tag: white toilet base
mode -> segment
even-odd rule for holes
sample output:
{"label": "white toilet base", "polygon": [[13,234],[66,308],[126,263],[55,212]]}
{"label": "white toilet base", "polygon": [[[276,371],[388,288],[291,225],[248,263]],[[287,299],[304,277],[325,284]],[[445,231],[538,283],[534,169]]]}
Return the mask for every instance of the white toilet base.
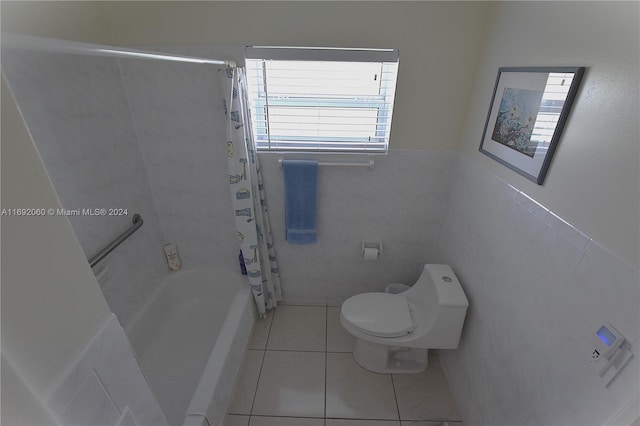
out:
{"label": "white toilet base", "polygon": [[357,363],[364,368],[373,372],[385,374],[411,374],[423,372],[428,364],[428,349],[409,348],[389,346],[373,343],[357,338],[356,339],[353,352],[354,359]]}

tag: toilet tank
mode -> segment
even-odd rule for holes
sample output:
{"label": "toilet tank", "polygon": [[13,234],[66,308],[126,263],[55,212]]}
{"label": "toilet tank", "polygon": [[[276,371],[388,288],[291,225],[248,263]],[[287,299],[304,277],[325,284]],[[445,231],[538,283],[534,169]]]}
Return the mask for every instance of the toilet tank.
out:
{"label": "toilet tank", "polygon": [[467,308],[469,304],[468,300],[457,277],[452,270],[449,265],[441,264],[427,264],[424,268],[429,275],[436,291],[439,306],[456,307],[462,307]]}
{"label": "toilet tank", "polygon": [[456,349],[458,346],[463,325],[469,303],[460,283],[450,266],[442,264],[427,264],[424,268],[423,274],[427,273],[432,284],[432,291],[435,290],[437,313],[431,326],[424,337],[429,343],[429,347],[436,349]]}

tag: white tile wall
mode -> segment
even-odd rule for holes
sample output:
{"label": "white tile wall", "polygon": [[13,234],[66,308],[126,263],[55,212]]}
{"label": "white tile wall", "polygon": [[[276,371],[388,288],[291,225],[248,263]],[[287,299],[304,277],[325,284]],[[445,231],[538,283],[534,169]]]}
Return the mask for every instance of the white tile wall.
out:
{"label": "white tile wall", "polygon": [[[223,96],[218,85],[217,68],[190,64],[133,60],[121,60],[123,76],[149,178],[165,236],[168,242],[177,244],[184,265],[188,267],[203,267],[221,260],[226,264],[236,264],[239,251],[228,185],[225,124],[222,103]],[[215,56],[206,48],[197,49],[179,48],[170,50],[192,55]]]}
{"label": "white tile wall", "polygon": [[82,352],[50,396],[47,405],[63,425],[102,425],[106,426],[117,425],[159,426],[168,424],[140,369],[126,336],[115,315],[111,315]]}
{"label": "white tile wall", "polygon": [[100,283],[110,307],[125,326],[137,312],[142,304],[155,289],[167,270],[162,253],[163,237],[130,113],[117,60],[83,56],[25,52],[3,52],[3,69],[63,206],[67,209],[88,208],[128,208],[128,216],[71,216],[70,221],[87,257],[91,257],[131,225],[133,213],[140,213],[145,222],[142,228],[103,262],[111,269],[109,280]]}
{"label": "white tile wall", "polygon": [[[519,424],[538,425],[561,424],[602,424],[639,391],[638,354],[638,325],[640,321],[640,277],[637,269],[625,262],[539,203],[476,165],[464,155],[459,155],[455,164],[447,211],[442,217],[443,222],[436,250],[437,260],[451,265],[461,280],[470,303],[459,350],[439,352],[464,424]],[[587,363],[591,338],[598,324],[608,321],[619,329],[633,345],[634,359],[608,389]]]}
{"label": "white tile wall", "polygon": [[[285,240],[283,175],[277,161],[283,154],[260,154],[274,237],[274,243],[278,254],[285,301],[293,302],[341,304],[349,296],[368,291],[380,291],[391,282],[414,283],[422,269],[422,265],[432,259],[441,213],[446,199],[449,173],[455,154],[447,151],[391,150],[387,156],[375,156],[375,168],[320,167],[318,182],[318,243],[311,245],[290,245]],[[363,262],[361,241],[383,241],[383,251],[377,262]],[[369,158],[342,157],[334,156],[331,161],[361,161]],[[294,158],[305,158],[303,154]]]}
{"label": "white tile wall", "polygon": [[[163,241],[177,244],[184,266],[205,266],[221,259],[225,263],[237,263],[238,248],[229,198],[223,114],[216,67],[134,60],[120,60],[125,91],[121,86],[117,61],[109,59],[33,54],[21,55],[10,64],[9,81],[15,80],[19,103],[29,105],[27,117],[64,205],[125,204],[124,198],[145,217],[145,227],[108,260],[111,276],[102,286],[104,294],[125,325],[159,282],[157,270],[166,271],[160,250],[149,257],[149,248],[161,246]],[[432,256],[447,188],[448,171],[455,154],[447,151],[392,150],[388,156],[377,156],[375,169],[337,168],[321,169],[318,224],[319,242],[312,246],[290,246],[284,239],[284,206],[282,172],[277,166],[277,155],[261,155],[276,246],[280,260],[285,301],[338,304],[353,294],[381,289],[390,282],[415,282],[423,264]],[[128,225],[127,218],[100,218],[101,227],[95,227],[97,218],[73,218],[74,226],[87,253],[95,253],[107,239]],[[362,262],[361,241],[382,241],[385,248],[378,262]],[[164,49],[194,55],[217,56],[211,48],[180,48]],[[51,133],[59,134],[58,141],[49,148],[46,142]],[[58,90],[58,83],[66,90]]]}

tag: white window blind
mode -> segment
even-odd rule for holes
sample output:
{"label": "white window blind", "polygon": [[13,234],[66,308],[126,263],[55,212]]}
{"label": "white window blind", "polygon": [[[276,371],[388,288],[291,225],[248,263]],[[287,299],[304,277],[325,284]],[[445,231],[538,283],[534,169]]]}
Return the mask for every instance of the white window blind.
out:
{"label": "white window blind", "polygon": [[386,152],[388,147],[398,66],[398,51],[383,49],[358,49],[246,47],[247,80],[253,129],[257,149],[263,151],[360,152]]}

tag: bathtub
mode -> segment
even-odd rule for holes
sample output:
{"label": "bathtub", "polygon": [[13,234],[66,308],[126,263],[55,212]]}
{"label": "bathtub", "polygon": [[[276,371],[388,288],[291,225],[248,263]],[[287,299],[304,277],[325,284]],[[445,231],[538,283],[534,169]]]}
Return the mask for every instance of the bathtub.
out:
{"label": "bathtub", "polygon": [[255,319],[253,304],[248,286],[238,271],[227,269],[192,269],[172,273],[163,281],[157,294],[145,306],[126,331],[145,376],[170,425],[222,425],[232,394]]}

